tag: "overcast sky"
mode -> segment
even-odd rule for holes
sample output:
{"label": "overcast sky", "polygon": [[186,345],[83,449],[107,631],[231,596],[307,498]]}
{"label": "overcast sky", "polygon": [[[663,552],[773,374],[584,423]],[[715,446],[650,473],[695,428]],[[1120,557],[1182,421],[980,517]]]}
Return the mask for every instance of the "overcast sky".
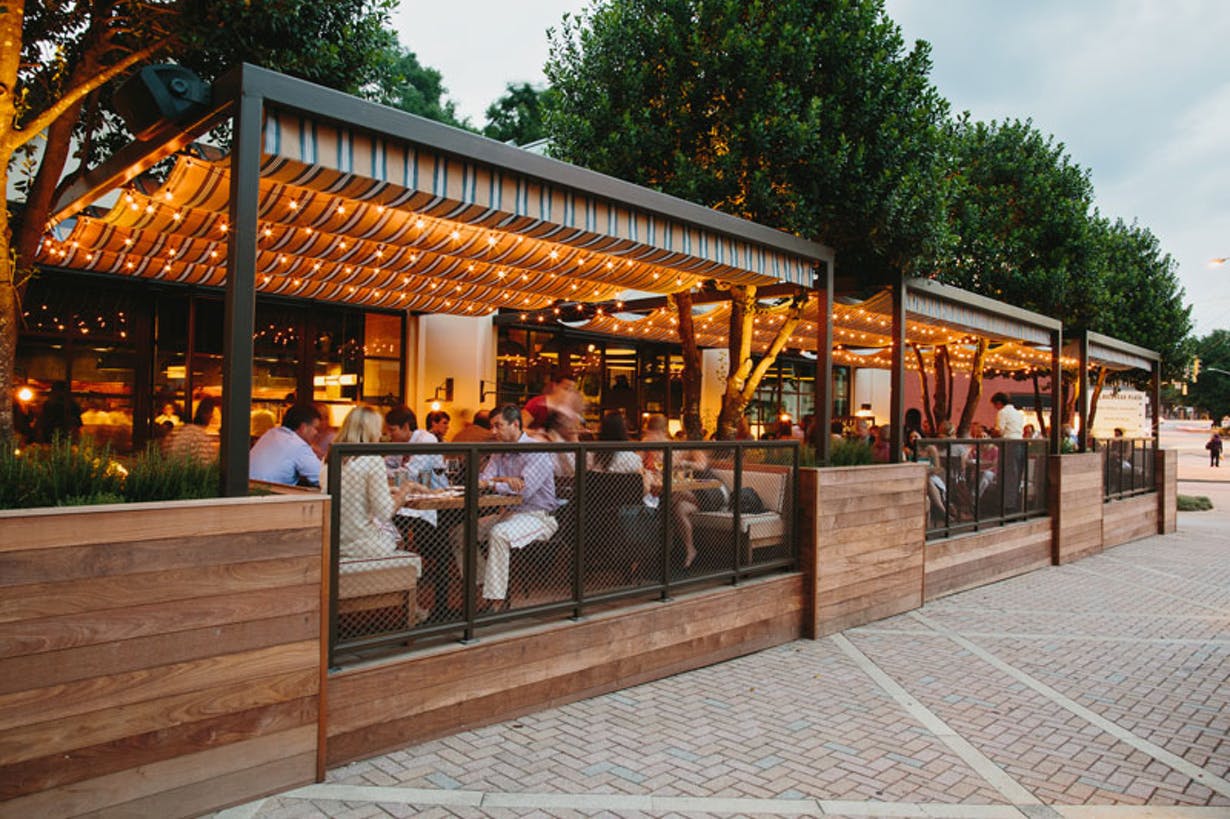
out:
{"label": "overcast sky", "polygon": [[[1101,213],[1147,225],[1177,262],[1199,335],[1230,326],[1230,265],[1210,269],[1209,258],[1230,255],[1230,4],[1220,0],[887,0],[888,14],[899,24],[908,43],[920,38],[932,43],[933,82],[957,112],[967,110],[977,119],[1032,118],[1036,126],[1064,143],[1072,160],[1091,171]],[[461,114],[481,126],[485,109],[510,82],[546,83],[541,70],[547,55],[546,30],[585,5],[581,0],[524,0],[514,3],[479,0],[455,4],[404,1],[394,21],[403,43],[418,54],[422,63],[438,69]]]}

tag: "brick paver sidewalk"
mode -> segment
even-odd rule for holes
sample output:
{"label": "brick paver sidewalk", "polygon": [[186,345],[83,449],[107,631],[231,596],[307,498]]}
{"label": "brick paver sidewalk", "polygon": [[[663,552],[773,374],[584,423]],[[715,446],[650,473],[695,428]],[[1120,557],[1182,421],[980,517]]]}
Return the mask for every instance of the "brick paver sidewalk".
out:
{"label": "brick paver sidewalk", "polygon": [[840,815],[999,817],[1230,816],[1230,533],[1203,520],[1188,526],[1182,516],[1179,533],[1130,544],[1069,566],[1052,568],[943,599],[920,610],[818,641],[800,641],[722,664],[410,748],[333,770],[325,783],[224,812],[231,817]]}

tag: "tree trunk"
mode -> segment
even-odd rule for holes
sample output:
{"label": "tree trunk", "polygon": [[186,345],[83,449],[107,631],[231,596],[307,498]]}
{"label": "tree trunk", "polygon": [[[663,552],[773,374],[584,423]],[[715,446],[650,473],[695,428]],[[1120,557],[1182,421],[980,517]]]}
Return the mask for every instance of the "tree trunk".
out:
{"label": "tree trunk", "polygon": [[743,388],[752,371],[751,344],[753,337],[754,308],[757,290],[755,286],[732,285],[729,290],[731,298],[728,344],[730,363],[717,425],[717,438],[723,440],[732,440],[737,436],[743,414],[749,400],[743,398]]}
{"label": "tree trunk", "polygon": [[971,366],[969,388],[964,406],[957,429],[957,437],[968,437],[969,431],[981,397],[983,382],[983,371],[988,350],[988,346],[985,339],[980,338]]}
{"label": "tree trunk", "polygon": [[937,345],[934,354],[935,384],[934,409],[930,434],[936,434],[938,430],[938,424],[951,418],[949,383],[948,373],[950,366],[948,349],[946,345]]}
{"label": "tree trunk", "polygon": [[[0,226],[0,442],[9,440],[14,433],[13,398],[15,390],[14,375],[17,334],[17,324],[20,314],[17,289],[16,260],[11,248],[11,233],[8,210],[5,206],[2,210],[3,222]],[[7,187],[7,157],[0,155],[0,181]]]}
{"label": "tree trunk", "polygon": [[1087,422],[1087,429],[1083,433],[1087,441],[1092,441],[1092,431],[1096,414],[1097,404],[1109,371],[1107,367],[1098,367],[1098,370],[1095,384],[1091,391],[1089,403],[1089,410]]}
{"label": "tree trunk", "polygon": [[1039,431],[1043,439],[1049,436],[1042,409],[1041,393],[1039,381],[1038,370],[1032,371],[1032,379],[1034,394],[1034,408]]}
{"label": "tree trunk", "polygon": [[917,360],[919,377],[921,388],[921,403],[926,416],[927,428],[930,430],[935,430],[935,423],[930,402],[929,387],[924,359],[921,350],[917,344],[912,344]]}
{"label": "tree trunk", "polygon": [[679,335],[682,347],[682,358],[683,364],[681,373],[683,398],[682,421],[686,436],[690,440],[700,440],[703,436],[700,412],[700,406],[702,379],[700,350],[697,345],[692,309],[693,301],[690,291],[682,291],[670,295],[670,300],[677,310]]}

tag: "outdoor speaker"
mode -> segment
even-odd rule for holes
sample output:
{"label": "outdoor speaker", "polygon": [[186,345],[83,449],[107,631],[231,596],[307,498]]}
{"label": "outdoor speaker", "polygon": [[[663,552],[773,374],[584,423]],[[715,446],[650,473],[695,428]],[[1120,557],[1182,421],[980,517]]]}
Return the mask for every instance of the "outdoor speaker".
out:
{"label": "outdoor speaker", "polygon": [[162,64],[145,67],[129,78],[116,90],[113,99],[114,108],[137,139],[144,139],[152,135],[163,122],[181,120],[192,114],[205,110],[210,105],[211,87],[188,68],[173,64]]}

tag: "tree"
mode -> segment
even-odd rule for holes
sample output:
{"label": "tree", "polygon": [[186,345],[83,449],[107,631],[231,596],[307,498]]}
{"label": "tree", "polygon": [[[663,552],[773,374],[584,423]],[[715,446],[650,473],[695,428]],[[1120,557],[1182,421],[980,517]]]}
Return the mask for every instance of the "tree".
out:
{"label": "tree", "polygon": [[1192,347],[1194,354],[1200,358],[1200,372],[1188,389],[1188,402],[1197,409],[1209,415],[1218,424],[1221,418],[1230,413],[1230,375],[1225,374],[1230,371],[1230,331],[1220,329],[1193,341]]}
{"label": "tree", "polygon": [[1158,352],[1163,358],[1162,379],[1178,378],[1189,358],[1188,349],[1191,330],[1191,306],[1185,303],[1185,292],[1179,283],[1175,262],[1169,254],[1162,251],[1159,240],[1150,230],[1135,223],[1129,225],[1118,219],[1112,222],[1100,219],[1098,228],[1103,249],[1105,287],[1102,308],[1091,320],[1091,330]]}
{"label": "tree", "polygon": [[[948,134],[951,181],[948,215],[951,243],[935,262],[931,277],[955,286],[1062,320],[1067,327],[1089,327],[1105,308],[1104,252],[1092,213],[1093,188],[1088,171],[1070,161],[1062,144],[1036,130],[1031,121],[974,122],[965,114],[952,122]],[[982,367],[971,368],[971,384],[958,433],[964,436],[981,392]],[[1076,394],[1070,389],[1071,402],[1065,417],[1069,418]]]}
{"label": "tree", "polygon": [[[6,192],[15,163],[28,175],[23,184],[26,200],[14,219],[6,201],[0,241],[0,438],[12,433],[11,397],[22,287],[43,234],[57,190],[80,174],[123,134],[118,120],[109,109],[111,84],[144,63],[173,58],[209,78],[241,61],[263,64],[326,85],[355,92],[374,81],[394,36],[384,29],[393,0],[337,0],[325,3],[306,0],[100,0],[96,2],[39,2],[27,8],[24,0],[0,0],[0,41],[12,45],[0,50],[0,170]],[[66,177],[64,173],[74,143],[79,166]],[[34,150],[41,138],[43,151]]]}
{"label": "tree", "polygon": [[[1190,307],[1184,305],[1172,258],[1162,252],[1155,236],[1144,227],[1103,218],[1092,207],[1094,191],[1088,171],[1071,161],[1062,144],[1038,131],[1030,122],[978,123],[964,116],[955,121],[949,133],[952,179],[949,215],[953,243],[947,256],[936,260],[934,278],[959,287],[1060,319],[1068,330],[1092,330],[1162,353],[1170,377],[1186,360],[1184,345],[1191,328]],[[1072,421],[1079,387],[1071,375],[1066,375],[1063,422]],[[1098,370],[1090,396],[1092,409],[1109,373]],[[971,373],[972,386],[981,384],[981,368]],[[1030,373],[1038,392],[1037,373]]]}
{"label": "tree", "polygon": [[455,102],[445,97],[447,90],[444,86],[442,74],[436,69],[422,66],[414,53],[403,47],[394,44],[388,60],[389,64],[387,72],[381,75],[372,87],[365,89],[365,95],[377,102],[456,127],[473,130],[468,120],[457,116]]}
{"label": "tree", "polygon": [[[555,156],[705,205],[827,243],[837,249],[842,267],[868,280],[887,280],[912,268],[919,254],[936,256],[945,241],[943,152],[940,137],[948,106],[929,83],[929,47],[920,41],[909,52],[879,0],[797,0],[773,3],[760,0],[608,0],[579,17],[568,17],[552,38],[546,74],[558,94],[548,111],[547,124]],[[746,369],[752,380],[762,368],[742,365],[732,317],[730,379]],[[728,399],[756,388],[751,380],[727,390]],[[755,290],[738,292],[756,305]]]}
{"label": "tree", "polygon": [[501,141],[523,146],[548,136],[544,120],[546,109],[555,93],[552,88],[538,89],[527,83],[513,84],[506,85],[506,93],[490,105],[485,112],[487,123],[483,130],[484,136]]}

